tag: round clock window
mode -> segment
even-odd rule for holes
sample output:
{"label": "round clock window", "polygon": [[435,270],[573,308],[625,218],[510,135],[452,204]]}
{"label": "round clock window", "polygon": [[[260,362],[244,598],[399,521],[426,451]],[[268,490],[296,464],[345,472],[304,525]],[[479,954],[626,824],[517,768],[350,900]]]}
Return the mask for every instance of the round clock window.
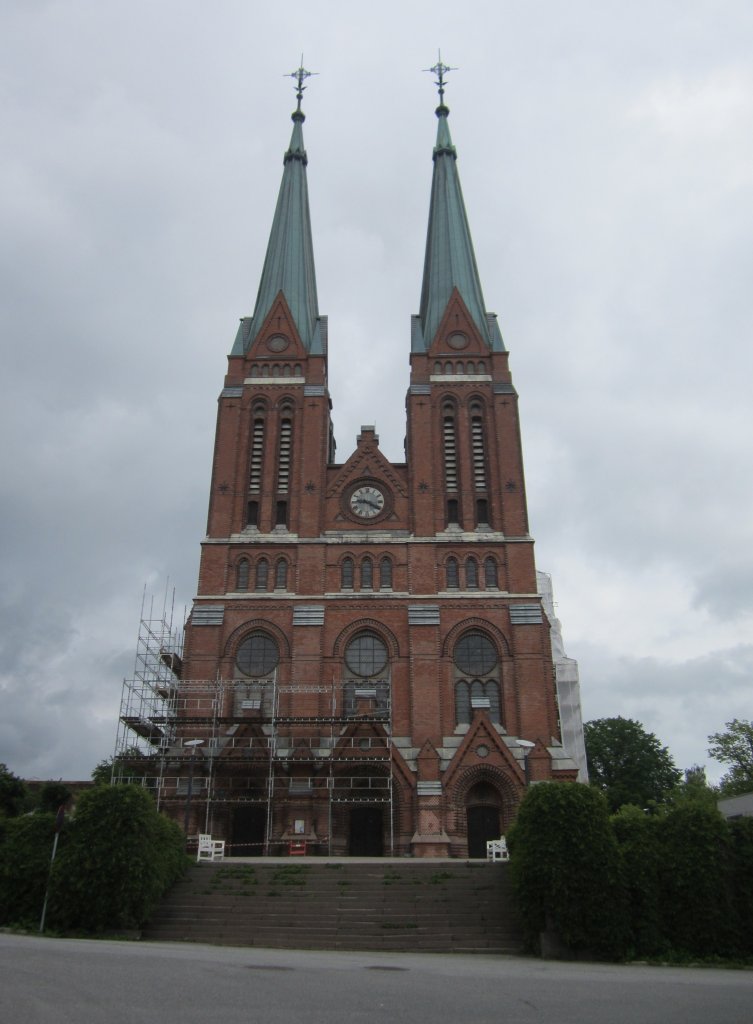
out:
{"label": "round clock window", "polygon": [[348,503],[351,513],[363,519],[371,519],[381,514],[385,507],[385,495],[378,487],[370,484],[358,486],[351,494]]}

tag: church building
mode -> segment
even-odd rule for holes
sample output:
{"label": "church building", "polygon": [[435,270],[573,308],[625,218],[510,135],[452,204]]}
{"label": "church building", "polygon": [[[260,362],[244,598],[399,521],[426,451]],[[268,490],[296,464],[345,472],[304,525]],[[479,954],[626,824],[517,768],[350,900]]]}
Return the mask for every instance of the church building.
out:
{"label": "church building", "polygon": [[[487,841],[505,833],[528,784],[578,778],[582,750],[563,747],[550,622],[537,578],[525,496],[518,402],[497,317],[486,309],[459,179],[444,93],[446,66],[436,65],[439,99],[423,278],[417,313],[405,329],[410,375],[407,388],[405,462],[390,462],[381,451],[375,426],[364,423],[348,458],[337,460],[328,379],[329,325],[318,306],[301,105],[307,71],[295,72],[298,102],[253,316],[241,319],[219,399],[206,536],[202,543],[198,586],[180,652],[158,651],[163,677],[148,709],[127,707],[122,719],[161,763],[156,784],[162,805],[192,832],[224,838],[228,855],[277,854],[483,857]],[[349,357],[333,330],[332,359]]]}

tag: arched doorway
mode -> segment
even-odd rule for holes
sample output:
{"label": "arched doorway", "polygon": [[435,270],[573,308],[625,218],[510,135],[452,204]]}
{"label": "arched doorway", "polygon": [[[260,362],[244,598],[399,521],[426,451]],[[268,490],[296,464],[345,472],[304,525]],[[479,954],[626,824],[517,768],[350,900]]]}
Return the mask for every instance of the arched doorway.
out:
{"label": "arched doorway", "polygon": [[488,840],[500,838],[501,833],[501,813],[502,799],[496,788],[488,782],[482,781],[473,786],[469,791],[466,800],[466,812],[468,857],[474,859],[486,859],[486,844]]}

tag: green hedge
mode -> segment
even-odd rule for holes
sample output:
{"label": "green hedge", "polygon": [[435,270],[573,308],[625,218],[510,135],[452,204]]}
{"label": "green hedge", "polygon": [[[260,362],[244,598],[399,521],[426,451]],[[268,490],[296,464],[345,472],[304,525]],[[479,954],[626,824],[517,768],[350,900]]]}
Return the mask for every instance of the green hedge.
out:
{"label": "green hedge", "polygon": [[[47,927],[57,931],[81,931],[89,933],[137,928],[144,923],[166,889],[183,874],[187,863],[183,834],[178,825],[158,813],[151,795],[137,785],[90,788],[78,798],[74,815],[65,821],[50,879]],[[0,900],[4,923],[29,924],[39,921],[47,881],[54,830],[54,816],[38,813],[6,823],[6,834],[0,850]]]}
{"label": "green hedge", "polygon": [[660,820],[659,841],[662,859],[660,908],[663,927],[669,947],[681,954],[702,957],[731,954],[733,945],[731,931],[731,890],[734,884],[731,856],[730,828],[720,812],[690,805],[676,808]]}
{"label": "green hedge", "polygon": [[49,873],[54,835],[55,817],[52,813],[37,813],[5,820],[0,851],[0,925],[39,926],[46,885]]}
{"label": "green hedge", "polygon": [[659,821],[656,817],[648,815],[640,808],[628,805],[622,808],[612,819],[612,825],[619,848],[622,883],[626,901],[626,930],[629,950],[633,955],[656,956],[666,950],[667,945],[662,926],[660,904],[662,858],[658,836]]}
{"label": "green hedge", "polygon": [[554,931],[569,948],[586,950],[599,957],[620,957],[625,947],[624,911],[618,848],[609,820],[606,801],[601,793],[590,787],[573,783],[547,783],[530,789],[519,810],[517,821],[509,835],[513,871],[522,923],[529,946],[534,947],[542,930]]}
{"label": "green hedge", "polygon": [[530,789],[520,807],[517,822],[510,834],[513,873],[521,917],[529,944],[536,949],[540,931],[553,930],[568,948],[601,957],[739,958],[753,957],[753,818],[727,822],[717,810],[689,802],[654,816],[629,805],[609,819],[598,791],[578,784],[545,783]]}

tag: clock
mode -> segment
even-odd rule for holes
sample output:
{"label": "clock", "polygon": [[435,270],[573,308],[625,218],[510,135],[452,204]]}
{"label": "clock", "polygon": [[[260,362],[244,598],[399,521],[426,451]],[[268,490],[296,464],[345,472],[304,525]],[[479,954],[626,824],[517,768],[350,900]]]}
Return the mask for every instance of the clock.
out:
{"label": "clock", "polygon": [[357,487],[350,495],[349,504],[350,511],[360,518],[370,519],[380,514],[385,509],[385,496],[377,487],[370,484]]}

